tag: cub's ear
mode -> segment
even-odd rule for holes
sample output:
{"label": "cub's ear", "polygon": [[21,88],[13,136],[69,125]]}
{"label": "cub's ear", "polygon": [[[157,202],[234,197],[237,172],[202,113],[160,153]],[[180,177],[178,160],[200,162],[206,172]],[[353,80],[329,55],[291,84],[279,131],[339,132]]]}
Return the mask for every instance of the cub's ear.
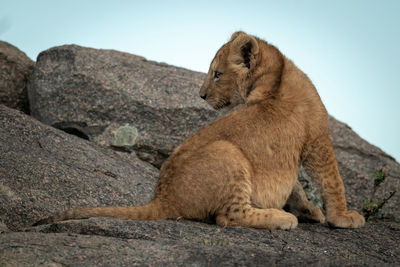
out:
{"label": "cub's ear", "polygon": [[231,50],[236,63],[239,64],[245,63],[243,64],[249,69],[254,61],[259,51],[259,46],[257,41],[254,37],[243,32],[235,32],[231,38]]}
{"label": "cub's ear", "polygon": [[240,35],[242,34],[246,34],[246,33],[242,31],[238,31],[234,33],[233,33],[230,39],[230,43],[231,42],[235,39]]}

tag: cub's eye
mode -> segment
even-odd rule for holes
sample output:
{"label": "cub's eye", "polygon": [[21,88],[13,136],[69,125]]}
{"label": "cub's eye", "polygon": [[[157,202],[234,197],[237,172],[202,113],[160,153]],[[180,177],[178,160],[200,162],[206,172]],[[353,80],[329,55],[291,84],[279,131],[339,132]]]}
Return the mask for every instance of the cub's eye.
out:
{"label": "cub's eye", "polygon": [[223,74],[222,73],[218,71],[214,71],[214,79],[216,79],[221,78],[219,77]]}

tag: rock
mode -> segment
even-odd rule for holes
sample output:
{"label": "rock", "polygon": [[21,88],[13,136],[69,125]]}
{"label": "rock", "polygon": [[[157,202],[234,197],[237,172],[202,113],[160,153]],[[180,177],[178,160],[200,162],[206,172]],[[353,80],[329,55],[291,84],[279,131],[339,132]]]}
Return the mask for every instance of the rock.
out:
{"label": "rock", "polygon": [[12,108],[20,110],[26,113],[29,113],[29,107],[27,89],[28,78],[33,70],[34,62],[26,56],[27,55],[17,48],[6,42],[0,41],[0,103]]}
{"label": "rock", "polygon": [[151,165],[125,153],[121,153],[101,148],[95,144],[45,125],[15,110],[0,105],[0,219],[13,231],[29,225],[56,212],[77,207],[89,207],[111,205],[135,205],[147,203],[151,200],[154,188],[158,179],[158,170]]}
{"label": "rock", "polygon": [[114,266],[137,265],[212,266],[276,266],[312,265],[314,266],[395,265],[400,263],[400,237],[397,223],[368,224],[363,228],[355,230],[339,229],[331,229],[324,225],[316,224],[300,224],[298,228],[290,231],[270,231],[240,227],[234,228],[225,228],[198,222],[165,220],[159,221],[126,221],[102,218],[94,218],[87,220],[69,221],[27,229],[23,232],[2,234],[0,241],[0,265],[8,264],[15,265],[87,265]]}
{"label": "rock", "polygon": [[[51,48],[39,54],[31,82],[29,93],[32,116],[47,124],[96,142],[104,146],[129,151],[135,151],[138,156],[159,167],[171,152],[174,147],[183,142],[185,138],[199,128],[215,118],[217,113],[198,97],[198,91],[203,80],[204,74],[149,61],[141,57],[110,50],[100,50],[81,47],[74,45]],[[132,144],[119,144],[120,138],[119,133],[127,126],[137,129],[132,133],[136,138],[130,140]]]}

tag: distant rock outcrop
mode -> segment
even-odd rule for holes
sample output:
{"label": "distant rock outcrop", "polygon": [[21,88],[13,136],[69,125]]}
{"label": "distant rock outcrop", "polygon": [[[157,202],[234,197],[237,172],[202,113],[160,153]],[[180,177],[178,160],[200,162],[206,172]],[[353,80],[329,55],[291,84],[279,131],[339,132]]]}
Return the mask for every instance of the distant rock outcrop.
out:
{"label": "distant rock outcrop", "polygon": [[34,62],[30,59],[24,53],[14,46],[6,42],[0,41],[0,103],[12,108],[18,109],[26,113],[29,113],[29,107],[27,91],[27,86],[29,75],[33,72]]}

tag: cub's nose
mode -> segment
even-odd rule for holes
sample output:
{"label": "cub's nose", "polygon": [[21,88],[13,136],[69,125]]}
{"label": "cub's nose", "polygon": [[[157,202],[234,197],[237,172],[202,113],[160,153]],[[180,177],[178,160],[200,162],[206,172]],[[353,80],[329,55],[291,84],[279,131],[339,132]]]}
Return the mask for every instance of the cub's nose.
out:
{"label": "cub's nose", "polygon": [[207,95],[208,94],[203,94],[205,95],[201,95],[199,96],[203,99],[206,99]]}

